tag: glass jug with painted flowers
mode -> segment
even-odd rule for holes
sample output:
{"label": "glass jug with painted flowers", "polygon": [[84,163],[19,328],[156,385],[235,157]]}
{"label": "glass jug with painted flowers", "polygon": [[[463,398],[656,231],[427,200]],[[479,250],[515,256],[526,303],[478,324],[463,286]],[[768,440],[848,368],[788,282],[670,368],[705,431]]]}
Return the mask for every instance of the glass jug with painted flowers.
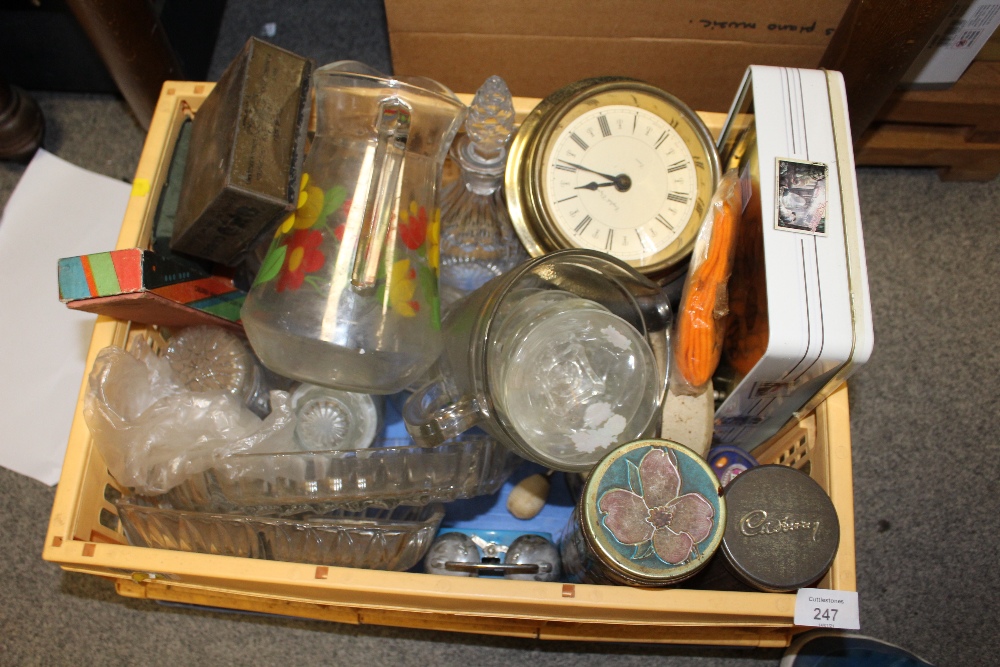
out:
{"label": "glass jug with painted flowers", "polygon": [[301,381],[357,392],[383,395],[400,391],[421,376],[439,356],[441,345],[437,271],[440,212],[435,206],[444,160],[466,109],[448,88],[426,78],[398,79],[385,76],[359,62],[343,61],[317,69],[312,80],[316,103],[316,132],[305,161],[297,209],[279,227],[243,307],[242,318],[251,345],[270,370]]}

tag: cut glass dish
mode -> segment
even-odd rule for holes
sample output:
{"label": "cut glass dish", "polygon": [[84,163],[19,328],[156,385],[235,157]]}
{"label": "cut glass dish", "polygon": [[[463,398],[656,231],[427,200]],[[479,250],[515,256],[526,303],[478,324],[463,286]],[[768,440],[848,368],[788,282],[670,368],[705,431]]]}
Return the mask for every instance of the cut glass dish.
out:
{"label": "cut glass dish", "polygon": [[156,499],[157,504],[165,503],[180,509],[279,515],[286,516],[307,511],[322,513],[335,509],[360,510],[370,507],[390,508],[402,505],[424,505],[492,494],[499,489],[522,460],[493,438],[483,435],[464,436],[433,447],[418,447],[408,438],[386,439],[382,446],[357,450],[233,455],[219,462],[214,468],[193,477]]}
{"label": "cut glass dish", "polygon": [[429,548],[444,515],[443,507],[438,503],[421,507],[401,506],[391,510],[372,508],[359,512],[339,511],[322,515],[308,514],[292,517],[271,517],[190,511],[148,506],[133,498],[123,497],[115,502],[126,538],[131,546],[341,567],[404,571],[419,563]]}

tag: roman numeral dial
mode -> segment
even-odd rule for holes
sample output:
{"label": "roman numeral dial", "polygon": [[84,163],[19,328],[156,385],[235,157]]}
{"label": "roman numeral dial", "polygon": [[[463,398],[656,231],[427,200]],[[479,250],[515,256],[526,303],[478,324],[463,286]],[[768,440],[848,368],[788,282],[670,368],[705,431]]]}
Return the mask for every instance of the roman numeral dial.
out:
{"label": "roman numeral dial", "polygon": [[628,261],[639,262],[662,251],[676,241],[692,214],[697,190],[694,156],[675,127],[664,119],[646,110],[623,105],[610,105],[581,115],[555,139],[548,170],[548,204],[559,232],[575,245],[610,253]]}
{"label": "roman numeral dial", "polygon": [[525,120],[511,148],[507,173],[508,204],[517,232],[533,256],[564,247],[586,248],[612,254],[642,271],[654,272],[673,265],[689,254],[703,211],[707,210],[718,176],[718,160],[709,134],[695,114],[664,92],[635,81],[602,79],[577,83],[543,103]]}

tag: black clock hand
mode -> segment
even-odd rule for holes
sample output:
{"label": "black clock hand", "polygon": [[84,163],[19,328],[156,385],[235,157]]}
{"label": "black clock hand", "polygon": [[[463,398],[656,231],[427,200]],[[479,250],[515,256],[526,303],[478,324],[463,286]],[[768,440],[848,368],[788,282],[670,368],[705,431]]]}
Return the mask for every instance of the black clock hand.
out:
{"label": "black clock hand", "polygon": [[597,175],[601,176],[611,181],[615,181],[621,176],[616,176],[603,173],[596,171],[578,164],[573,163],[563,160],[559,160],[569,166]]}
{"label": "black clock hand", "polygon": [[591,191],[595,191],[599,188],[617,185],[614,181],[608,181],[610,182],[600,183],[592,182],[587,184],[575,187],[574,189],[587,189]]}
{"label": "black clock hand", "polygon": [[[567,165],[593,174],[598,175],[610,180],[618,192],[624,192],[630,189],[632,182],[629,176],[625,174],[620,174],[615,176],[599,172],[583,166],[560,159],[560,161]],[[593,189],[588,186],[583,186],[589,189]]]}

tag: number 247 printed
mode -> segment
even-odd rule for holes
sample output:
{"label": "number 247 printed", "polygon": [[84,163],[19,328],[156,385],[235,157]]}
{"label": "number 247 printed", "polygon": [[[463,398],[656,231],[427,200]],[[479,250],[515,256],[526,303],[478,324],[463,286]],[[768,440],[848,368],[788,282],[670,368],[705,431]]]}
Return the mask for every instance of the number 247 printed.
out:
{"label": "number 247 printed", "polygon": [[831,622],[835,621],[838,610],[828,608],[826,609],[814,608],[814,620],[823,620]]}

